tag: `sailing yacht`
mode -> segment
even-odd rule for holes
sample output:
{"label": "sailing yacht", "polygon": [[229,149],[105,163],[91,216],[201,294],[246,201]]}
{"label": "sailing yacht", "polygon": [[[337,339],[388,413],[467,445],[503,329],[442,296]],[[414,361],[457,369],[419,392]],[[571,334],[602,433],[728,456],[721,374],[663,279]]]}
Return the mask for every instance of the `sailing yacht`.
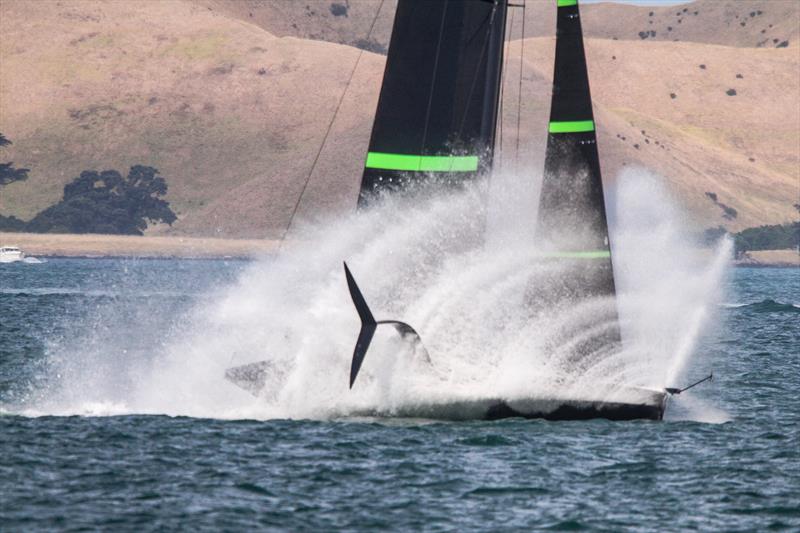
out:
{"label": "sailing yacht", "polygon": [[[491,172],[495,147],[507,13],[513,6],[506,0],[399,0],[358,199],[358,209],[367,209],[377,196],[396,193],[430,183],[440,187],[456,187]],[[530,237],[542,251],[540,261],[556,265],[559,277],[552,290],[538,289],[530,304],[548,308],[569,308],[597,298],[611,301],[613,310],[601,323],[580,325],[587,330],[575,356],[579,358],[599,358],[622,351],[622,340],[616,311],[614,273],[578,2],[574,0],[556,0],[557,10],[555,65],[544,173],[536,229]],[[545,397],[532,393],[527,397],[486,397],[396,406],[390,415],[442,419],[491,419],[518,417],[564,420],[603,418],[615,420],[662,419],[668,397],[681,389],[648,389],[629,385],[611,396],[579,396],[567,391]],[[358,386],[357,379],[377,327],[391,325],[403,338],[421,347],[422,341],[413,326],[399,320],[376,320],[353,274],[345,262],[345,279],[362,325],[352,357],[349,380],[351,389]],[[262,362],[229,369],[225,377],[244,388],[257,393],[268,365]]]}
{"label": "sailing yacht", "polygon": [[[359,207],[364,208],[376,194],[405,188],[408,184],[431,180],[455,185],[491,171],[497,126],[506,17],[510,6],[506,0],[442,0],[423,2],[399,0],[385,72],[361,185]],[[534,240],[542,253],[541,261],[557,262],[557,280],[552,291],[539,288],[530,304],[554,308],[578,305],[590,299],[615,299],[615,285],[590,90],[577,0],[557,0],[556,46],[552,98],[542,189]],[[432,403],[398,408],[395,414],[409,416],[492,419],[516,416],[557,420],[599,418],[617,419],[662,419],[668,396],[668,391],[628,387],[612,399],[562,396],[515,398],[477,398],[454,405]],[[353,388],[377,326],[390,323],[408,341],[421,345],[419,335],[410,325],[395,321],[376,321],[350,269],[344,264],[347,283],[362,324],[351,363],[350,384]],[[585,326],[596,331],[583,340],[576,358],[600,357],[622,351],[622,341],[615,306],[612,315],[604,317],[603,327]]]}

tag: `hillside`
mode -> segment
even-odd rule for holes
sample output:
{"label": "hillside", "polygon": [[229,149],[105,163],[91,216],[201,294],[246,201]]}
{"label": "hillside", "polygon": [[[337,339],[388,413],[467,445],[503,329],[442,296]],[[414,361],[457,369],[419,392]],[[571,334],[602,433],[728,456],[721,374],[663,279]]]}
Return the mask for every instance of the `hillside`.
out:
{"label": "hillside", "polygon": [[[800,31],[800,12],[796,0],[700,0],[687,4],[660,7],[613,4],[608,3],[587,5],[582,8],[582,17],[586,22],[587,35],[595,38],[676,42],[691,42],[738,47],[753,47],[774,48],[785,43],[796,46]],[[534,24],[539,35],[547,35],[552,31],[547,22],[548,18],[539,18],[540,24]]]}
{"label": "hillside", "polygon": [[372,48],[379,52],[385,52],[390,38],[397,0],[319,0],[297,1],[247,0],[190,0],[196,4],[222,17],[237,19],[257,26],[279,37],[288,36]]}
{"label": "hillside", "polygon": [[[62,186],[84,168],[125,168],[140,161],[159,168],[170,185],[168,197],[180,218],[173,231],[190,234],[269,237],[279,235],[290,214],[323,133],[359,51],[353,48],[315,41],[275,37],[254,26],[216,16],[188,2],[3,2],[0,20],[0,79],[0,130],[15,143],[4,150],[3,156],[31,169],[29,180],[2,189],[0,212],[26,218],[60,198]],[[351,137],[365,139],[369,130],[362,110],[344,107],[335,132],[339,150],[326,152],[325,164],[356,176],[362,164],[348,145]],[[375,106],[383,58],[364,53],[362,68],[351,92],[350,105]],[[349,190],[337,190],[337,196],[353,199],[357,193],[357,183],[348,180]]]}
{"label": "hillside", "polygon": [[[797,215],[793,205],[800,194],[800,105],[800,81],[796,75],[799,64],[797,50],[745,49],[693,43],[651,43],[588,39],[586,43],[601,153],[606,180],[612,180],[624,166],[636,166],[653,170],[666,178],[683,204],[689,208],[700,225],[724,224],[732,230],[760,224],[760,220],[788,220]],[[528,69],[524,75],[523,91],[535,94],[548,94],[553,56],[552,39],[526,39],[524,55]],[[527,103],[523,110],[523,139],[531,139],[528,145],[534,152],[528,160],[541,159],[550,102]],[[516,112],[516,86],[506,93],[506,123]],[[719,203],[734,208],[739,213],[734,220],[723,219]],[[517,64],[519,42],[510,47],[510,64]],[[653,65],[658,65],[658,72],[670,73],[668,77],[653,76]],[[716,193],[716,204],[705,193]]]}
{"label": "hillside", "polygon": [[[581,7],[585,36],[614,40],[684,41],[740,47],[762,47],[773,48],[786,42],[790,45],[800,38],[800,22],[798,18],[798,3],[794,0],[700,0],[689,4],[662,7],[625,5],[608,3],[590,4]],[[396,0],[307,0],[294,2],[267,0],[193,0],[196,4],[223,16],[235,18],[257,25],[277,36],[291,36],[353,45],[367,38],[374,19],[375,23],[370,39],[385,49],[388,45]],[[549,0],[516,0],[514,4],[525,5],[526,35],[532,37],[552,36],[556,2]],[[508,18],[516,21],[511,37],[519,39],[521,31],[521,9],[512,7]]]}
{"label": "hillside", "polygon": [[[356,61],[358,67],[300,203],[299,214],[309,216],[353,209],[385,57],[349,45],[365,38],[380,2],[275,2],[204,0],[93,2],[2,0],[0,8],[0,131],[15,143],[1,151],[0,158],[31,169],[29,181],[9,185],[0,191],[0,213],[27,218],[59,199],[63,185],[84,169],[126,168],[137,163],[157,166],[170,185],[168,197],[180,218],[172,228],[152,228],[149,233],[280,238],[295,207],[325,133]],[[604,4],[585,7],[586,44],[605,176],[611,181],[622,167],[637,165],[662,173],[702,227],[726,224],[731,230],[792,219],[800,181],[800,49],[797,42],[800,8],[796,2],[720,2],[705,0],[680,7],[697,10],[711,31],[703,31],[701,22],[682,21],[680,43],[657,37],[642,39],[628,31],[653,17],[654,27],[677,15],[678,8],[639,8]],[[524,43],[522,131],[523,161],[537,169],[542,158],[552,65],[553,37],[535,37],[554,22],[550,1],[532,21],[536,9],[528,8]],[[510,43],[505,96],[505,154],[514,143],[520,40]],[[779,49],[752,41],[755,22],[740,26],[726,23],[748,10],[790,44]],[[380,45],[389,35],[393,6],[386,0],[370,38]],[[723,219],[721,203],[739,212],[734,220]],[[511,33],[519,32],[521,20],[515,20]],[[716,204],[706,193],[716,193]]]}

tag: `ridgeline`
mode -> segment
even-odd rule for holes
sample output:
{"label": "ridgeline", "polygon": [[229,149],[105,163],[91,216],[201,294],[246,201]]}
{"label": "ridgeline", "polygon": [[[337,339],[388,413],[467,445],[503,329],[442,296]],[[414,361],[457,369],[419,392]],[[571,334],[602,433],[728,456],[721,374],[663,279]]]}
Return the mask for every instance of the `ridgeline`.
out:
{"label": "ridgeline", "polygon": [[[366,1],[245,2],[226,0],[32,2],[23,0],[3,0],[0,9],[0,130],[15,142],[2,148],[2,161],[28,178],[12,180],[0,188],[0,214],[22,221],[67,229],[81,226],[58,222],[77,204],[64,198],[65,187],[88,169],[127,169],[144,162],[169,177],[169,189],[162,197],[176,217],[172,224],[148,223],[145,234],[269,238],[281,236],[298,201],[297,216],[308,219],[354,210],[395,4]],[[641,167],[662,175],[700,229],[723,226],[727,232],[793,221],[800,179],[800,55],[797,23],[800,3],[792,0],[704,0],[679,6],[642,7],[602,4],[584,6],[582,14],[604,175],[611,183],[622,168]],[[515,159],[517,113],[521,119],[521,167],[526,178],[541,172],[551,87],[555,2],[529,2],[523,50],[520,17],[510,26],[505,83],[503,157]],[[313,173],[310,167],[356,63],[357,67]],[[143,230],[140,222],[111,222],[115,231]],[[518,85],[525,93],[520,110],[516,106]]]}

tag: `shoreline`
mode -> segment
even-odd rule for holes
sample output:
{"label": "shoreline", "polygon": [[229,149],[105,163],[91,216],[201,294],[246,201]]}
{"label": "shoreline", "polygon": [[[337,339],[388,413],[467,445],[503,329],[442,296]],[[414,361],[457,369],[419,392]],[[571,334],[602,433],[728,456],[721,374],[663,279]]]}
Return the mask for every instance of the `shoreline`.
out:
{"label": "shoreline", "polygon": [[796,268],[800,267],[800,255],[796,250],[790,249],[784,250],[765,250],[744,252],[740,258],[733,261],[733,266],[739,268],[747,267],[752,268],[763,268],[767,267],[778,268]]}
{"label": "shoreline", "polygon": [[199,237],[108,235],[92,234],[53,234],[7,233],[0,232],[0,246],[10,245],[19,247],[27,256],[38,257],[96,258],[199,259],[251,259],[277,252],[279,248],[279,240],[243,239],[230,239]]}
{"label": "shoreline", "polygon": [[[127,259],[131,258],[154,259],[227,259],[248,260],[275,253],[280,249],[280,241],[263,239],[230,239],[207,237],[108,235],[98,234],[41,234],[0,232],[0,246],[10,245],[20,247],[27,256],[55,258],[86,258]],[[765,267],[800,268],[800,254],[795,250],[783,250],[747,251],[741,258],[731,261],[734,267],[760,268]]]}

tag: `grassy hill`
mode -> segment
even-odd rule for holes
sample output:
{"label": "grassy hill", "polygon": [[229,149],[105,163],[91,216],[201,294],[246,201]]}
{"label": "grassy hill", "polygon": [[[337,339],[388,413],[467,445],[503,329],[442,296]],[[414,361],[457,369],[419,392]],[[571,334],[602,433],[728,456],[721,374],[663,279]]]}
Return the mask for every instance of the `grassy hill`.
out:
{"label": "grassy hill", "polygon": [[[624,40],[685,41],[739,47],[775,47],[786,41],[793,42],[800,38],[797,1],[793,0],[700,0],[690,4],[662,7],[625,5],[608,3],[590,4],[581,7],[585,35],[589,37]],[[309,0],[293,2],[266,0],[194,0],[196,4],[225,17],[234,18],[254,24],[277,36],[289,36],[355,45],[368,37],[370,26],[375,23],[370,39],[382,47],[388,46],[396,0]],[[532,37],[552,36],[554,30],[555,2],[550,0],[518,0],[512,4],[525,4],[526,35]],[[521,37],[521,9],[511,8],[509,18],[516,21],[511,37],[515,39]]]}
{"label": "grassy hill", "polygon": [[[384,2],[367,46],[364,42],[380,1],[266,2],[251,0],[185,0],[113,2],[4,0],[0,4],[0,131],[15,143],[0,152],[0,159],[31,169],[29,180],[0,189],[0,213],[27,219],[60,198],[63,185],[85,168],[125,170],[134,163],[156,166],[170,185],[168,197],[180,218],[172,228],[154,227],[149,233],[272,238],[281,236],[297,203],[301,217],[353,209],[385,57],[360,48],[380,49],[388,40],[394,5]],[[724,224],[732,230],[792,219],[800,181],[800,57],[797,1],[702,1],[676,8],[642,8],[604,4],[586,6],[582,13],[605,179],[612,180],[622,167],[637,165],[662,173],[702,227]],[[528,2],[523,64],[522,161],[529,169],[541,167],[552,70],[554,10],[552,3]],[[521,40],[509,44],[505,99],[505,155],[514,143]],[[314,159],[355,63],[359,62],[315,171],[304,187]],[[659,28],[689,10],[669,40]],[[737,210],[736,219],[722,219],[721,203]],[[656,37],[639,38],[645,26],[656,27]],[[522,18],[516,15],[511,36],[519,35]]]}

